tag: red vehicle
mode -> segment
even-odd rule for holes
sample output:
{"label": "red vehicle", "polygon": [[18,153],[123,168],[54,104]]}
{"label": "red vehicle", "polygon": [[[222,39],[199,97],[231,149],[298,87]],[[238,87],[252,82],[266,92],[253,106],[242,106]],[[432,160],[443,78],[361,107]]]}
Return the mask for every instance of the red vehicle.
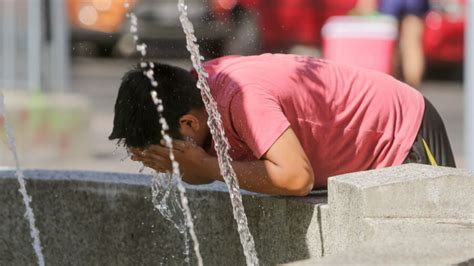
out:
{"label": "red vehicle", "polygon": [[[214,5],[218,13],[232,10],[233,7],[238,6],[247,10],[251,10],[259,15],[258,25],[254,25],[260,29],[260,40],[263,51],[286,51],[294,45],[305,45],[321,47],[321,28],[329,17],[339,15],[346,15],[356,6],[357,0],[214,0]],[[425,31],[423,44],[427,60],[434,63],[462,63],[464,55],[464,38],[465,10],[466,0],[430,0],[431,10],[425,18]]]}

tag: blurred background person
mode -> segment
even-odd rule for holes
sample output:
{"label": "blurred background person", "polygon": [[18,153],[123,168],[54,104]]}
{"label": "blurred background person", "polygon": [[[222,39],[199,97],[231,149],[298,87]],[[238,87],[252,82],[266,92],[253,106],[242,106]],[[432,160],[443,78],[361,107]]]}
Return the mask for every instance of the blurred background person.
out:
{"label": "blurred background person", "polygon": [[373,13],[377,10],[382,14],[394,16],[398,19],[400,27],[399,46],[399,57],[395,58],[401,60],[401,76],[405,82],[414,87],[419,89],[422,81],[425,70],[425,59],[423,49],[423,43],[424,17],[429,10],[429,4],[428,0],[358,0],[354,13],[365,15]]}

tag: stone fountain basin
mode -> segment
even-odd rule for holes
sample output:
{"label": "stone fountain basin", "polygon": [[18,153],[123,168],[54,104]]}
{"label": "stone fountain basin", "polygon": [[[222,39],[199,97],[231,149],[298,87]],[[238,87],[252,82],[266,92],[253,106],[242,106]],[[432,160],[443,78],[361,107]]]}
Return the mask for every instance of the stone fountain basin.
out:
{"label": "stone fountain basin", "polygon": [[[155,211],[151,202],[150,175],[75,171],[26,170],[27,189],[32,199],[31,205],[34,211],[39,231],[46,263],[52,265],[149,265],[166,264],[179,265],[184,264],[184,245],[183,238],[171,224]],[[254,237],[259,258],[263,264],[277,264],[321,256],[321,237],[320,218],[318,204],[326,203],[327,197],[324,191],[302,199],[289,197],[273,197],[243,192],[243,200],[251,231]],[[244,265],[245,261],[232,212],[231,205],[227,189],[223,183],[216,183],[211,185],[201,186],[188,186],[188,194],[196,231],[205,265]],[[24,216],[25,212],[14,170],[0,170],[0,265],[28,265],[36,263],[29,233],[29,226]],[[191,264],[196,261],[191,247]]]}

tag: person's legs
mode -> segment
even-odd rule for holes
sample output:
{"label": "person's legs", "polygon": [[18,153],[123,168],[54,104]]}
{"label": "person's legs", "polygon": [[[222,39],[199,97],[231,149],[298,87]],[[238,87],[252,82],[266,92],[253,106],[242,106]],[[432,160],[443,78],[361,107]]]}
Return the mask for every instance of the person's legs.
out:
{"label": "person's legs", "polygon": [[429,149],[429,151],[433,156],[439,166],[456,167],[455,161],[445,127],[441,117],[433,105],[425,97],[425,110],[422,124],[415,141],[404,163],[414,163],[431,164],[429,159],[428,152],[425,147],[423,141],[425,141]]}
{"label": "person's legs", "polygon": [[[399,23],[400,21],[400,17],[402,14],[404,7],[404,1],[398,0],[378,0],[378,10],[381,14],[389,16],[395,17]],[[400,79],[401,76],[400,73],[399,47],[397,47],[397,48],[392,56],[392,73],[391,73],[395,78]]]}
{"label": "person's legs", "polygon": [[401,19],[400,36],[400,51],[403,75],[405,82],[411,86],[418,89],[420,87],[425,69],[425,59],[422,44],[422,38],[424,26],[424,22],[423,19],[415,15],[406,15]]}
{"label": "person's legs", "polygon": [[422,43],[422,38],[424,26],[423,17],[429,9],[429,5],[428,0],[379,0],[379,9],[380,13],[393,16],[397,18],[400,24],[399,49],[399,53],[394,61],[396,71],[398,69],[397,64],[401,60],[402,75],[399,75],[395,70],[395,76],[402,76],[406,82],[413,87],[418,88],[420,87],[425,69],[425,61]]}

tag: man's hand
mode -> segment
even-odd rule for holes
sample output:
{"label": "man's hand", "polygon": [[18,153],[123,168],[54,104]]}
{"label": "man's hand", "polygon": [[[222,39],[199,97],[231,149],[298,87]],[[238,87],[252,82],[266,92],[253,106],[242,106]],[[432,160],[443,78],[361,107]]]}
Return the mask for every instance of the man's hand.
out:
{"label": "man's hand", "polygon": [[[183,175],[183,180],[192,184],[203,184],[213,182],[205,174],[205,169],[202,169],[204,160],[210,156],[200,147],[193,142],[189,141],[173,140],[173,154],[180,167],[181,174]],[[164,146],[165,143],[162,140],[162,145],[150,145],[143,149],[131,148],[129,150],[132,154],[131,159],[135,161],[140,161],[146,166],[160,172],[172,171],[172,163],[170,159],[170,149]]]}

